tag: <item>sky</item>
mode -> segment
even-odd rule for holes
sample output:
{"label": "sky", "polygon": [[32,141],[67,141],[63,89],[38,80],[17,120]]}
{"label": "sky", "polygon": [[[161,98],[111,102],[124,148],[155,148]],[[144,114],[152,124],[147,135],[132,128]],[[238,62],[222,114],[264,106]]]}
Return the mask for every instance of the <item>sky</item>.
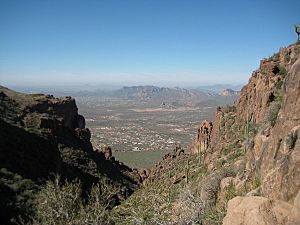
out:
{"label": "sky", "polygon": [[112,84],[131,85],[196,86],[215,84],[245,84],[254,70],[258,68],[260,59],[273,55],[281,47],[287,46],[297,40],[293,25],[300,22],[300,0],[290,0],[175,0],[64,0],[0,0],[0,84],[5,86],[82,85],[107,85]]}

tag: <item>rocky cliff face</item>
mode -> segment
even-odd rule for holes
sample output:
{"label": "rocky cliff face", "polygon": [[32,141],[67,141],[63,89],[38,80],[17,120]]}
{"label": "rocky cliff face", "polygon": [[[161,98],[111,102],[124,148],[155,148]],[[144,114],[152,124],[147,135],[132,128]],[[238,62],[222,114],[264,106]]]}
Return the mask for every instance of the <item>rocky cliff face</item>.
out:
{"label": "rocky cliff face", "polygon": [[[128,167],[117,161],[111,155],[111,151],[108,147],[102,151],[94,150],[90,141],[91,135],[89,129],[85,128],[85,120],[83,116],[78,114],[78,110],[74,99],[70,97],[58,98],[49,95],[31,94],[24,94],[13,91],[0,86],[0,168],[5,168],[5,172],[12,174],[18,174],[24,179],[28,179],[37,184],[41,184],[55,174],[60,174],[62,178],[70,180],[77,179],[81,180],[84,189],[88,191],[92,184],[102,180],[108,181],[120,190],[116,200],[127,196],[138,186],[139,180],[139,175]],[[7,199],[7,196],[14,195],[14,190],[6,179],[2,184],[2,179],[0,187],[6,194],[0,196]],[[1,203],[1,220],[5,221],[9,215],[9,206]],[[8,182],[7,186],[3,183]]]}
{"label": "rocky cliff face", "polygon": [[[254,71],[247,85],[241,90],[240,97],[233,106],[227,106],[218,108],[213,122],[203,121],[199,127],[197,137],[192,144],[191,152],[202,156],[210,171],[217,171],[220,167],[233,166],[237,172],[237,176],[230,178],[236,191],[240,191],[246,187],[249,194],[263,196],[259,198],[249,197],[242,199],[234,199],[229,202],[228,214],[224,220],[224,224],[256,224],[253,218],[257,217],[261,224],[292,224],[292,221],[299,221],[294,217],[299,214],[297,195],[300,189],[300,112],[300,42],[282,49],[278,53],[267,59],[262,60],[259,69]],[[246,217],[238,217],[244,213],[252,216]],[[243,208],[252,203],[251,207]],[[272,217],[271,212],[278,216]],[[287,207],[292,210],[283,210]],[[289,213],[294,210],[293,216]],[[249,192],[255,187],[255,191]],[[272,218],[263,220],[262,218],[268,218]]]}

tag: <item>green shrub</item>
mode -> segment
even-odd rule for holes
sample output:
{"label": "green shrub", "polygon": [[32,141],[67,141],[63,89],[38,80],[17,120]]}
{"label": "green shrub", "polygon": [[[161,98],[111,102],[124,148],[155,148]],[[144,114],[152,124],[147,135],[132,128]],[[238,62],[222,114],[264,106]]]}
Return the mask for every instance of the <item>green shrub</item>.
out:
{"label": "green shrub", "polygon": [[238,194],[232,181],[227,188],[225,190],[225,199],[224,199],[226,203],[230,200],[237,196]]}
{"label": "green shrub", "polygon": [[286,138],[286,142],[287,146],[289,149],[293,149],[295,146],[295,144],[298,138],[297,133],[291,132],[293,133],[289,133]]}
{"label": "green shrub", "polygon": [[223,149],[223,154],[226,155],[230,153],[231,151],[232,150],[228,147],[227,147]]}
{"label": "green shrub", "polygon": [[279,66],[279,75],[283,77],[285,77],[287,74],[287,72],[284,66]]}
{"label": "green shrub", "polygon": [[243,139],[247,139],[252,138],[257,134],[259,125],[253,122],[249,122],[247,123],[246,121],[245,128],[244,127],[245,131],[244,134]]}
{"label": "green shrub", "polygon": [[291,58],[289,54],[287,53],[286,55],[285,53],[284,60],[287,64],[289,62]]}
{"label": "green shrub", "polygon": [[225,113],[236,112],[236,106],[234,105],[231,106],[229,105],[225,107],[224,110]]}
{"label": "green shrub", "polygon": [[1,168],[0,173],[0,208],[1,222],[4,224],[8,224],[12,222],[17,223],[22,221],[26,222],[29,218],[29,216],[33,215],[33,208],[35,200],[35,194],[37,191],[37,187],[31,180],[22,178],[20,175],[13,173],[9,171],[5,168]]}
{"label": "green shrub", "polygon": [[295,49],[295,52],[296,54],[300,54],[300,45],[297,45]]}
{"label": "green shrub", "polygon": [[283,82],[283,80],[279,80],[278,83],[277,81],[275,85],[276,89],[280,90],[282,86]]}
{"label": "green shrub", "polygon": [[261,187],[261,182],[259,178],[255,176],[253,180],[252,181],[252,188],[255,189],[259,187],[260,185]]}
{"label": "green shrub", "polygon": [[229,155],[228,160],[230,162],[234,161],[235,159],[239,157],[244,155],[244,152],[241,150],[237,150],[233,152],[233,153]]}
{"label": "green shrub", "polygon": [[273,102],[272,102],[266,114],[266,120],[271,123],[272,127],[274,125],[277,119],[278,114],[281,107],[281,101],[275,101]]}
{"label": "green shrub", "polygon": [[267,59],[270,61],[273,60],[271,61],[275,61],[279,60],[279,53],[275,53]]}
{"label": "green shrub", "polygon": [[225,205],[221,205],[223,206],[208,208],[204,213],[202,221],[206,224],[221,225],[226,214],[226,209]]}

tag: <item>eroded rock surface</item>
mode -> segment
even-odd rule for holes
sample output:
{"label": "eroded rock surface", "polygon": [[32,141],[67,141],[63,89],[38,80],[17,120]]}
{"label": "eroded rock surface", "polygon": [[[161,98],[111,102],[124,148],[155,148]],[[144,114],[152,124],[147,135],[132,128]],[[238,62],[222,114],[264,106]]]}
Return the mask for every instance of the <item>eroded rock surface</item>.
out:
{"label": "eroded rock surface", "polygon": [[109,147],[104,153],[95,152],[90,141],[91,135],[89,129],[85,127],[85,120],[83,116],[78,114],[78,110],[74,99],[70,97],[56,98],[50,95],[36,94],[25,94],[16,92],[0,86],[0,168],[5,168],[11,172],[22,176],[23,178],[30,179],[37,183],[42,183],[55,174],[60,174],[61,177],[69,180],[78,179],[83,183],[83,186],[87,191],[91,185],[102,179],[109,181],[121,190],[122,188],[123,197],[131,193],[138,186],[139,180],[134,179],[134,175],[129,167],[114,161]]}
{"label": "eroded rock surface", "polygon": [[255,196],[251,197],[236,197],[229,201],[228,205],[227,214],[223,221],[223,225],[280,225],[287,224],[290,215],[293,208],[293,205],[283,201],[275,200],[271,200],[264,197]]}

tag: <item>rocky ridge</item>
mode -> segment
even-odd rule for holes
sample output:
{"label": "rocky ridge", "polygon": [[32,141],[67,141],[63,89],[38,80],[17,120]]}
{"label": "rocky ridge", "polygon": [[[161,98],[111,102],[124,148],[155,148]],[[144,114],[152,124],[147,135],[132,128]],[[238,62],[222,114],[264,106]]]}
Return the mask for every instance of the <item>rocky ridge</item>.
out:
{"label": "rocky ridge", "polygon": [[[220,185],[229,179],[232,184],[232,188],[237,192],[244,191],[247,197],[238,197],[229,201],[227,215],[224,220],[224,224],[298,224],[293,222],[299,220],[294,216],[299,214],[299,198],[300,182],[300,156],[300,143],[299,139],[300,125],[300,62],[299,56],[300,52],[300,42],[282,49],[278,53],[267,59],[263,59],[258,70],[254,71],[247,85],[241,89],[240,97],[233,106],[219,107],[216,112],[214,122],[205,121],[200,124],[197,136],[191,147],[191,152],[201,156],[211,172],[215,171],[222,167],[234,167],[237,172],[236,176],[230,177],[220,181]],[[217,197],[226,188],[221,185]],[[251,197],[251,195],[257,195],[262,197]]]}

